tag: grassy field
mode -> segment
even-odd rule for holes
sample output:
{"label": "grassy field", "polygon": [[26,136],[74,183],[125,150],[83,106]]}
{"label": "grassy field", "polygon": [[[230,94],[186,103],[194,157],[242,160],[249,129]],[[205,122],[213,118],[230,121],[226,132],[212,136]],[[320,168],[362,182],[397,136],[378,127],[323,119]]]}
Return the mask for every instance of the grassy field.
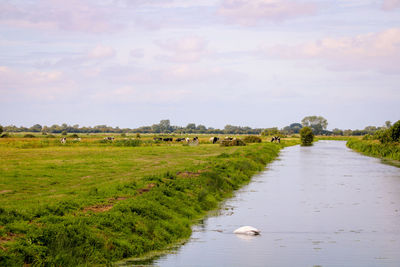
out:
{"label": "grassy field", "polygon": [[400,143],[394,143],[382,144],[377,140],[360,140],[352,139],[347,142],[347,146],[352,149],[363,154],[374,157],[381,158],[388,161],[388,163],[391,163],[399,167],[400,159]]}
{"label": "grassy field", "polygon": [[209,210],[215,208],[222,199],[230,196],[233,190],[248,182],[253,174],[263,169],[266,164],[275,158],[282,147],[299,143],[297,139],[284,141],[280,144],[263,143],[237,147],[224,147],[207,143],[209,136],[202,136],[198,146],[173,143],[154,143],[151,136],[142,136],[140,146],[116,146],[117,140],[112,143],[102,143],[103,136],[82,136],[81,142],[68,142],[63,146],[58,138],[0,138],[0,266],[20,266],[24,264],[68,266],[109,264],[123,258],[142,255],[151,251],[158,250],[190,236],[192,224]]}

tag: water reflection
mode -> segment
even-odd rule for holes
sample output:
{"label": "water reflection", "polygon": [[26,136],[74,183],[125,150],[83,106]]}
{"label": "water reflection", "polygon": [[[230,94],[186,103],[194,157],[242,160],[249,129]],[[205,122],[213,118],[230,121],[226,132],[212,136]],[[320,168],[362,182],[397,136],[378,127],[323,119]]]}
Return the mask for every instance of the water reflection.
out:
{"label": "water reflection", "polygon": [[[252,183],[237,192],[233,198],[226,202],[218,213],[193,228],[193,234],[189,242],[172,253],[146,263],[158,266],[400,266],[400,169],[392,166],[381,164],[379,160],[363,156],[346,148],[345,142],[335,141],[321,141],[310,147],[291,147],[283,150],[279,160],[269,165],[268,170],[255,177]],[[261,230],[261,236],[241,236],[233,234],[233,230],[243,225],[251,225]]]}

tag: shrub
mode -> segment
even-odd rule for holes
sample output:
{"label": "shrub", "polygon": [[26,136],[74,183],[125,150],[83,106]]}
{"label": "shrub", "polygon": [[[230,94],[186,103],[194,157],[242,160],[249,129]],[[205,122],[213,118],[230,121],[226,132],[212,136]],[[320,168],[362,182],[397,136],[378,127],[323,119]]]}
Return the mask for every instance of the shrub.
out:
{"label": "shrub", "polygon": [[69,137],[72,138],[79,138],[78,134],[73,134]]}
{"label": "shrub", "polygon": [[389,143],[393,140],[392,139],[390,135],[390,129],[382,129],[377,131],[376,131],[373,136],[373,139],[379,140],[380,142],[384,144],[385,143]]}
{"label": "shrub", "polygon": [[261,143],[262,141],[260,137],[256,136],[247,136],[243,138],[243,141],[246,143]]}
{"label": "shrub", "polygon": [[121,136],[122,137],[126,137],[127,136],[126,133],[121,133],[120,137]]}
{"label": "shrub", "polygon": [[114,145],[119,146],[128,146],[133,147],[140,146],[142,142],[140,141],[142,140],[131,139],[128,139],[124,140],[116,140],[114,143]]}
{"label": "shrub", "polygon": [[232,140],[222,140],[220,144],[220,146],[245,146],[246,144],[240,139],[234,139]]}
{"label": "shrub", "polygon": [[67,136],[67,131],[65,130],[63,131],[62,131],[61,135],[65,136],[66,134]]}
{"label": "shrub", "polygon": [[44,137],[49,138],[56,138],[56,136],[51,134],[48,134]]}
{"label": "shrub", "polygon": [[303,146],[311,146],[314,138],[314,135],[311,128],[309,127],[304,127],[300,130],[300,134],[301,144]]}
{"label": "shrub", "polygon": [[35,135],[31,134],[26,134],[22,137],[27,138],[35,138]]}
{"label": "shrub", "polygon": [[393,124],[394,125],[390,128],[389,129],[389,134],[391,138],[391,139],[393,142],[397,142],[400,141],[400,120]]}
{"label": "shrub", "polygon": [[0,138],[7,138],[12,137],[7,133],[5,133],[1,135]]}
{"label": "shrub", "polygon": [[3,128],[0,124],[0,135],[1,135],[3,131]]}
{"label": "shrub", "polygon": [[140,133],[136,133],[136,138],[141,138],[141,137]]}

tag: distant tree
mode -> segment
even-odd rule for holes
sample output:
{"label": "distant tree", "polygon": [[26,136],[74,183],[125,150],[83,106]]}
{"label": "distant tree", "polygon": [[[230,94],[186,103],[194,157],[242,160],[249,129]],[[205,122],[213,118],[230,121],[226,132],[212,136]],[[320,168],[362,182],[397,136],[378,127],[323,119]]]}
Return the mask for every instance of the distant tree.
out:
{"label": "distant tree", "polygon": [[190,129],[195,130],[196,128],[196,124],[194,123],[189,123],[186,127],[186,129]]}
{"label": "distant tree", "polygon": [[391,121],[386,121],[385,123],[385,127],[388,128],[390,128],[392,126]]}
{"label": "distant tree", "polygon": [[306,126],[307,127],[303,127],[300,131],[301,146],[311,146],[314,138],[314,136],[313,132],[311,128]]}
{"label": "distant tree", "polygon": [[337,135],[338,137],[338,135],[343,136],[344,134],[343,130],[336,128],[332,130],[333,135]]}
{"label": "distant tree", "polygon": [[304,127],[308,127],[312,128],[313,132],[316,134],[321,134],[323,130],[326,130],[328,123],[326,119],[324,117],[320,116],[308,116],[304,118],[303,118],[301,122]]}
{"label": "distant tree", "polygon": [[36,124],[34,125],[28,129],[30,130],[28,131],[35,132],[41,132],[42,130],[42,126],[40,124]]}
{"label": "distant tree", "polygon": [[3,126],[0,125],[0,134],[2,134],[3,130]]}

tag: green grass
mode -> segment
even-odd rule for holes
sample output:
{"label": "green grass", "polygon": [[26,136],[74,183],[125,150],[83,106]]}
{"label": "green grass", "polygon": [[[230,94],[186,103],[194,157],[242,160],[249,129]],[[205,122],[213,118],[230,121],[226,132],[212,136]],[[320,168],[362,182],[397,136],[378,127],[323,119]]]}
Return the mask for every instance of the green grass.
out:
{"label": "green grass", "polygon": [[108,264],[124,258],[141,256],[149,252],[163,249],[178,241],[189,237],[191,233],[191,225],[208,211],[217,207],[218,202],[231,195],[233,190],[248,182],[253,174],[263,169],[266,164],[274,159],[282,147],[297,144],[296,140],[284,141],[280,144],[263,143],[237,147],[222,147],[218,145],[204,144],[197,146],[184,146],[180,144],[166,145],[149,144],[137,147],[118,146],[111,144],[102,144],[96,140],[84,140],[64,146],[55,141],[43,146],[36,146],[41,138],[30,138],[30,142],[25,139],[12,138],[0,141],[0,266],[20,266],[24,264],[66,266]]}
{"label": "green grass", "polygon": [[381,158],[394,165],[398,166],[400,159],[400,143],[394,143],[382,144],[376,140],[360,140],[352,139],[347,142],[347,146],[352,149],[363,154],[374,157]]}

